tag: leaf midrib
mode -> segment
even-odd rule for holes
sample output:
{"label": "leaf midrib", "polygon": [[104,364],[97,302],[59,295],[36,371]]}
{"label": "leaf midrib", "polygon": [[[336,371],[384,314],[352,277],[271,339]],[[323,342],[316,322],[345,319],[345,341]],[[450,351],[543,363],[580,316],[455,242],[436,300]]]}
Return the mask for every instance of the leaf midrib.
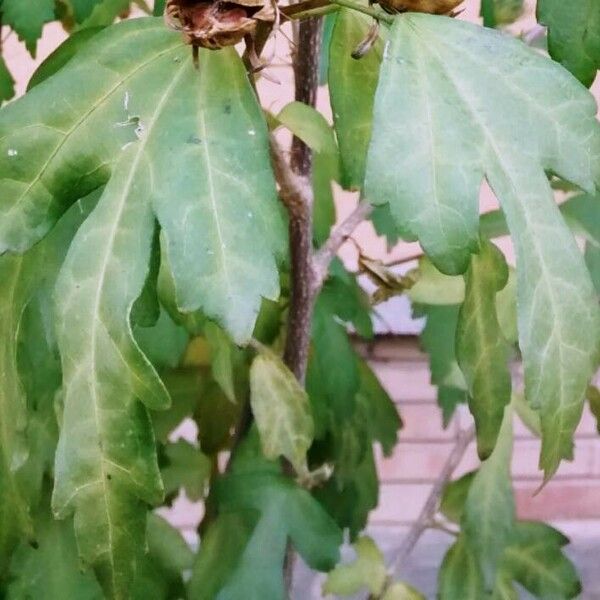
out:
{"label": "leaf midrib", "polygon": [[[430,55],[436,60],[441,70],[445,72],[447,81],[451,84],[471,115],[473,120],[478,126],[484,138],[496,157],[497,162],[510,185],[514,195],[518,197],[518,187],[515,183],[510,170],[506,168],[502,159],[502,155],[495,143],[493,136],[489,135],[487,125],[480,118],[469,101],[468,96],[461,93],[461,89],[440,58],[432,49],[432,44],[420,44],[425,52],[429,51]],[[558,332],[558,342],[559,365],[563,363],[563,342],[561,332],[557,327],[558,321],[555,317],[557,313],[557,300],[553,293],[553,286],[549,286],[547,282],[553,280],[549,275],[548,267],[543,259],[544,253],[540,253],[537,235],[531,235],[530,238],[538,259],[538,264],[544,275],[540,280],[544,282],[549,300],[549,307],[553,317],[551,318],[552,328],[544,352],[550,347],[550,342]],[[565,377],[561,377],[560,381],[558,418],[561,432],[564,427],[564,411],[559,409],[564,408],[565,390],[564,392]],[[529,220],[527,210],[521,212],[532,232],[537,228]],[[560,447],[560,435],[553,446],[557,449],[552,455],[560,458],[561,454]],[[556,459],[551,462],[556,463]]]}
{"label": "leaf midrib", "polygon": [[[147,127],[145,135],[139,142],[135,157],[131,164],[130,172],[126,183],[122,188],[120,204],[106,245],[96,292],[93,313],[96,317],[93,323],[90,338],[92,372],[94,376],[91,382],[93,411],[97,434],[100,438],[103,427],[99,411],[99,394],[98,387],[99,379],[96,374],[98,370],[97,365],[97,337],[99,317],[99,313],[109,261],[117,234],[119,222],[125,208],[127,198],[145,148],[161,113],[167,101],[180,79],[187,66],[187,61],[182,61],[178,71],[157,105],[153,116]],[[106,458],[101,454],[100,461],[102,492],[106,514],[109,547],[107,552],[111,567],[111,581],[113,590],[117,589],[113,536],[114,526],[111,517],[109,496],[106,483],[107,474],[106,467]],[[174,49],[170,49],[158,56],[166,54]],[[118,85],[123,85],[123,81]]]}

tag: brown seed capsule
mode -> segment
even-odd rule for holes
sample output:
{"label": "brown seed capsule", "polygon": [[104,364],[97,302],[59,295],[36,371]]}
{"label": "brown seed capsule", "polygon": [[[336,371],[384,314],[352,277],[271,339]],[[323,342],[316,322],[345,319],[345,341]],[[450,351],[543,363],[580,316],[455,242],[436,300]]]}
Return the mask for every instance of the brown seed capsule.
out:
{"label": "brown seed capsule", "polygon": [[170,27],[182,32],[185,41],[197,50],[197,48],[219,49],[237,44],[245,38],[253,36],[259,21],[270,23],[275,22],[275,6],[271,0],[216,0],[212,2],[204,0],[167,0],[165,11],[165,20]]}

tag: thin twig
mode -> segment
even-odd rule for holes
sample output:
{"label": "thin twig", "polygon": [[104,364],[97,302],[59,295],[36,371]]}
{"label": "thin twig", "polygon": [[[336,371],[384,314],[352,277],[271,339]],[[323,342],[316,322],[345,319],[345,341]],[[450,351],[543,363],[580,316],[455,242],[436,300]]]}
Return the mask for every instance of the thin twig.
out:
{"label": "thin twig", "polygon": [[363,200],[358,205],[355,209],[339,226],[334,229],[329,238],[321,248],[315,255],[313,261],[313,270],[315,274],[315,280],[314,284],[317,290],[319,290],[327,276],[328,269],[331,262],[344,242],[349,238],[357,227],[371,214],[373,207],[368,202]]}
{"label": "thin twig", "polygon": [[419,516],[406,535],[396,556],[391,560],[389,572],[393,575],[398,575],[403,565],[423,533],[431,524],[438,509],[440,499],[445,487],[450,480],[454,472],[460,463],[465,453],[475,436],[475,427],[470,428],[459,432],[456,438],[456,442],[445,463],[427,499]]}
{"label": "thin twig", "polygon": [[372,17],[377,20],[392,24],[394,20],[393,16],[382,11],[352,0],[331,0],[332,3],[347,8],[357,11]]}
{"label": "thin twig", "polygon": [[424,251],[420,251],[410,255],[388,262],[385,262],[384,265],[386,267],[391,267],[400,266],[413,261],[421,259],[424,255]]}
{"label": "thin twig", "polygon": [[428,524],[428,528],[437,530],[445,533],[454,537],[458,537],[459,533],[460,532],[450,527],[446,524],[436,519],[434,519]]}

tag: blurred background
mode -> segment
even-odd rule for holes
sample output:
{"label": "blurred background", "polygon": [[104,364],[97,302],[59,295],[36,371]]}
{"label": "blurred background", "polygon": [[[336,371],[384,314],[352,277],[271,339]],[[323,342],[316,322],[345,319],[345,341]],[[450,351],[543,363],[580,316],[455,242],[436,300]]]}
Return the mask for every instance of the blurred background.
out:
{"label": "blurred background", "polygon": [[[458,434],[473,422],[465,406],[460,407],[447,428],[443,429],[441,413],[436,404],[436,388],[431,385],[428,359],[420,350],[417,336],[423,326],[422,320],[412,318],[408,301],[402,297],[396,297],[377,307],[376,339],[360,346],[361,352],[370,360],[379,378],[396,403],[404,421],[399,444],[390,458],[380,458],[378,466],[382,484],[379,505],[371,516],[369,532],[390,556],[401,546],[403,536],[419,514],[454,445]],[[539,443],[521,423],[516,423],[514,457],[512,468],[519,518],[548,520],[572,539],[568,551],[581,573],[585,598],[600,598],[600,572],[595,561],[600,542],[600,442],[595,419],[586,410],[577,435],[575,461],[563,464],[551,482],[537,494],[542,478],[538,469]],[[276,113],[293,97],[290,53],[293,49],[291,25],[285,24],[282,31],[265,51],[273,57],[264,77],[258,82],[262,105]],[[17,93],[22,95],[36,66],[67,37],[58,22],[46,26],[33,60],[22,43],[5,29],[2,33],[5,59],[16,80]],[[434,596],[437,569],[452,538],[443,532],[432,530],[423,536],[405,565],[402,576],[430,597]],[[415,261],[404,261],[419,252],[418,244],[401,243],[390,249],[366,222],[358,228],[351,241],[342,246],[340,254],[349,269],[357,270],[357,246],[366,257],[387,262],[403,262],[397,269],[400,274],[415,266]],[[194,543],[202,508],[181,496],[165,515]],[[544,31],[535,24],[534,3],[527,2],[522,17],[509,27],[513,34],[543,39]],[[294,586],[297,598],[320,598],[320,580],[301,571]],[[351,212],[357,201],[356,195],[334,189],[340,219]],[[457,477],[479,465],[475,448],[471,443],[455,472]],[[480,0],[467,0],[459,18],[479,23]],[[497,208],[497,202],[485,184],[481,192],[482,212]],[[330,120],[331,113],[326,87],[319,90],[318,107]],[[510,240],[503,238],[496,240],[510,262],[514,262]],[[176,432],[176,436],[190,437],[189,424]],[[592,91],[600,98],[600,83],[597,79]],[[366,277],[363,285],[368,292],[372,287]]]}

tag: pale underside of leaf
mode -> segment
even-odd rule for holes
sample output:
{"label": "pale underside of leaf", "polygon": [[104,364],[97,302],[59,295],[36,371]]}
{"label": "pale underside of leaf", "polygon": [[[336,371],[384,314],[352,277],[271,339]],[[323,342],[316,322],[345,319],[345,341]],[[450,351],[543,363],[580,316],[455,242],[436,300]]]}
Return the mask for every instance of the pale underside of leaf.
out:
{"label": "pale underside of leaf", "polygon": [[[376,101],[374,133],[371,145],[366,178],[366,196],[377,204],[389,202],[397,223],[415,233],[438,268],[449,273],[464,272],[477,235],[479,187],[484,174],[501,202],[517,250],[520,344],[524,359],[526,392],[529,402],[541,410],[544,435],[540,463],[549,478],[563,459],[572,457],[572,436],[581,414],[584,390],[596,364],[596,347],[600,329],[600,317],[590,279],[574,240],[555,205],[544,170],[552,171],[590,191],[600,178],[600,132],[593,97],[564,70],[510,37],[466,23],[435,16],[410,14],[396,19],[385,55]],[[389,156],[398,156],[394,169],[389,167]]]}

